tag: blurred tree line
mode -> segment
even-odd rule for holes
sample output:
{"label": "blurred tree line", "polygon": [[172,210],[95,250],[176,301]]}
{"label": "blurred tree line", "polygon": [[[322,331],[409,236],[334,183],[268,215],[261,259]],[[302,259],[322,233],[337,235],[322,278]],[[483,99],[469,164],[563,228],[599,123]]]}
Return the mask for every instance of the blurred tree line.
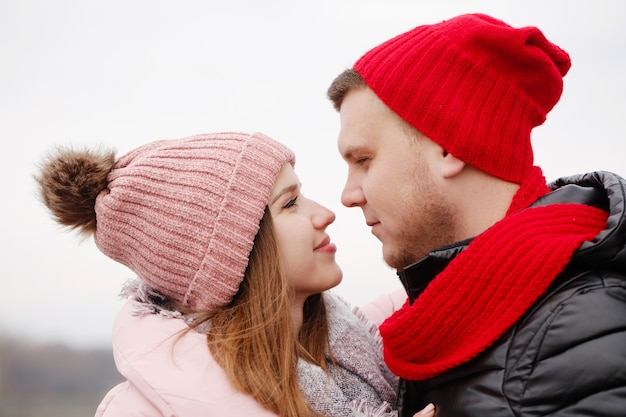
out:
{"label": "blurred tree line", "polygon": [[93,416],[97,406],[107,391],[122,380],[115,367],[111,349],[76,349],[61,345],[41,345],[0,337],[0,417],[64,417]]}

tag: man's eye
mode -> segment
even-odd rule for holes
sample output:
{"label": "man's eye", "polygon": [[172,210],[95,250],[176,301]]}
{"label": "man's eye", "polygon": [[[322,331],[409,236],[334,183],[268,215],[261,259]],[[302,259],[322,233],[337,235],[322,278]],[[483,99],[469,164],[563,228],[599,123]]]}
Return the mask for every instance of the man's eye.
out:
{"label": "man's eye", "polygon": [[296,205],[297,197],[295,197],[287,202],[283,207],[284,208],[288,208],[292,207]]}

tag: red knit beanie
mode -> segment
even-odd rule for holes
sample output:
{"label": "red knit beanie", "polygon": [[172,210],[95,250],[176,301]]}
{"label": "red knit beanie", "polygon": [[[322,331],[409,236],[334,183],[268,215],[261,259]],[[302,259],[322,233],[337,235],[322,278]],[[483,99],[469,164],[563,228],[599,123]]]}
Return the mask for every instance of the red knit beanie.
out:
{"label": "red knit beanie", "polygon": [[515,28],[501,21],[482,14],[467,14],[436,24],[417,27],[381,44],[368,52],[357,61],[354,68],[383,102],[412,126],[455,156],[467,163],[490,174],[520,184],[534,164],[530,137],[532,128],[543,123],[547,114],[559,100],[563,87],[562,78],[571,66],[569,55],[559,47],[549,42],[537,27]]}

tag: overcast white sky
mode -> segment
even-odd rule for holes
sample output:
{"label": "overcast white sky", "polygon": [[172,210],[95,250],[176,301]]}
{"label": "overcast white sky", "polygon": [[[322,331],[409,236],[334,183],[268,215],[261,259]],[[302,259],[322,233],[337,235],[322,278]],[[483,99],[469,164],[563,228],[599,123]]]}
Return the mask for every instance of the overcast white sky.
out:
{"label": "overcast white sky", "polygon": [[344,282],[335,290],[357,305],[378,294],[399,287],[395,273],[382,263],[380,243],[369,233],[359,210],[343,208],[339,202],[345,171],[335,147],[339,119],[324,94],[333,78],[373,46],[416,25],[436,22],[466,12],[485,12],[516,26],[538,25],[550,39],[569,52],[574,65],[565,79],[565,93],[545,125],[535,130],[536,162],[543,167],[547,178],[600,169],[626,174],[624,125],[626,101],[626,2],[619,0],[486,0],[317,0],[232,0],[226,1],[106,0],[0,0],[0,135],[2,196],[0,223],[2,274],[0,281],[0,333],[39,341],[67,343],[74,346],[108,346],[112,321],[121,303],[117,296],[121,284],[134,274],[101,254],[92,243],[58,228],[38,201],[32,175],[41,156],[55,144],[111,145],[121,154],[148,141],[222,130],[261,131],[289,145],[297,154],[296,170],[304,184],[303,192],[337,212],[337,222],[328,230],[338,247],[337,257],[344,270]]}

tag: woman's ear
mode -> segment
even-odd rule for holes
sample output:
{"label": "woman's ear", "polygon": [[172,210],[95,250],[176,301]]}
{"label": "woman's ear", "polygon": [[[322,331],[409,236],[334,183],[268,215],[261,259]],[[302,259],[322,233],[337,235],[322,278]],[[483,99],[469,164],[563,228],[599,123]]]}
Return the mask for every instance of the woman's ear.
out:
{"label": "woman's ear", "polygon": [[443,153],[440,166],[441,170],[441,174],[444,178],[448,179],[453,177],[461,173],[464,168],[466,164],[461,160],[457,158],[445,150],[442,150]]}

